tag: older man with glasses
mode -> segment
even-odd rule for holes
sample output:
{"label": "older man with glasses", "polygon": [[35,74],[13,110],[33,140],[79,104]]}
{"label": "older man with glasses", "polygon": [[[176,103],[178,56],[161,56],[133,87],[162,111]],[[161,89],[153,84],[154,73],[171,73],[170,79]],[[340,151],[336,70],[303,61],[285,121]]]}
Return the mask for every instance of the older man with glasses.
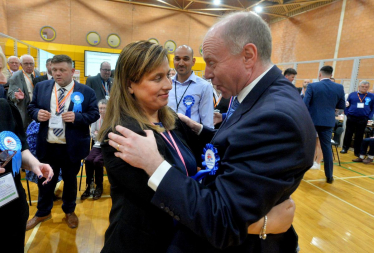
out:
{"label": "older man with glasses", "polygon": [[111,73],[111,66],[109,62],[105,61],[101,63],[100,68],[100,73],[96,76],[91,77],[87,78],[86,85],[94,90],[96,95],[97,101],[99,101],[103,99],[107,99],[108,100],[110,96],[110,91],[112,86],[113,80],[114,79],[110,77]]}
{"label": "older man with glasses", "polygon": [[14,72],[12,76],[9,80],[9,86],[8,97],[16,106],[20,112],[25,130],[26,130],[28,125],[31,123],[32,119],[28,116],[27,111],[27,107],[32,100],[33,90],[34,88],[33,79],[40,75],[39,71],[34,69],[35,66],[34,59],[31,55],[24,55],[20,58],[22,69],[21,71]]}

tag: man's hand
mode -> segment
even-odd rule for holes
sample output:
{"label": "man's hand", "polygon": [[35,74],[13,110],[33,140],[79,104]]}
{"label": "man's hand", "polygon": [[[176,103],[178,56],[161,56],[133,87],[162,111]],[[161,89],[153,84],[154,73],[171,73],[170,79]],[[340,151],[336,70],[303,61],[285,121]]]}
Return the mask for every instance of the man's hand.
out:
{"label": "man's hand", "polygon": [[0,174],[4,173],[5,172],[5,168],[0,167]]}
{"label": "man's hand", "polygon": [[346,102],[346,107],[349,107],[350,105],[350,104],[347,100]]}
{"label": "man's hand", "polygon": [[70,122],[74,123],[75,117],[75,113],[71,111],[63,113],[61,115],[64,122]]}
{"label": "man's hand", "polygon": [[49,120],[51,117],[51,113],[45,110],[41,109],[38,112],[37,118],[39,122],[43,122]]}
{"label": "man's hand", "polygon": [[218,112],[214,112],[213,122],[214,124],[215,125],[222,122],[222,114]]}
{"label": "man's hand", "polygon": [[24,98],[24,94],[20,88],[19,88],[17,92],[14,92],[15,98],[19,100],[23,100]]}
{"label": "man's hand", "polygon": [[199,133],[202,127],[202,124],[200,124],[186,116],[182,114],[178,113],[178,117],[189,127],[192,129],[191,130],[197,134]]}
{"label": "man's hand", "polygon": [[41,179],[43,176],[46,180],[43,183],[43,185],[47,184],[52,178],[54,174],[52,169],[49,164],[39,163],[38,164],[34,164],[30,166],[31,170],[36,174],[39,179]]}
{"label": "man's hand", "polygon": [[117,125],[116,130],[124,136],[112,133],[109,133],[109,145],[116,149],[119,152],[115,152],[115,156],[120,158],[134,167],[143,169],[150,177],[158,167],[164,160],[160,154],[158,150],[155,138],[153,132],[150,130],[145,130],[147,136],[146,137],[139,135],[128,129],[124,127]]}

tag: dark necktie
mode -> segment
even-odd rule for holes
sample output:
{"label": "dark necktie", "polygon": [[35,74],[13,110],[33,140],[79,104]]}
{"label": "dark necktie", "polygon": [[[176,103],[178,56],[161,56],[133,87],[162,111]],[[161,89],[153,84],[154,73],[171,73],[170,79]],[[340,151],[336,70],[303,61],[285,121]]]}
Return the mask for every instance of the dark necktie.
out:
{"label": "dark necktie", "polygon": [[34,79],[34,75],[32,74],[31,74],[31,79],[32,83]]}
{"label": "dark necktie", "polygon": [[[59,91],[60,93],[58,99],[59,112],[55,114],[57,115],[61,115],[64,111],[64,104],[66,103],[61,103],[61,102],[64,98],[65,89],[64,88],[60,88]],[[61,128],[57,128],[53,129],[54,136],[60,137],[62,135],[63,131],[63,129]]]}
{"label": "dark necktie", "polygon": [[230,108],[227,114],[227,120],[228,120],[240,104],[240,103],[237,98],[236,96],[235,96],[231,106],[230,107]]}

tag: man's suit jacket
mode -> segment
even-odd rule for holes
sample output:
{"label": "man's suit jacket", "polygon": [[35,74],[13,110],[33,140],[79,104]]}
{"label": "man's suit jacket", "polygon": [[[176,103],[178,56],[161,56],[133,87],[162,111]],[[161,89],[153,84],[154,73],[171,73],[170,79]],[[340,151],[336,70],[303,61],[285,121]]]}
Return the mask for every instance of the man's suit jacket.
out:
{"label": "man's suit jacket", "polygon": [[[65,132],[67,149],[70,156],[70,160],[73,162],[79,161],[87,156],[89,152],[90,138],[89,126],[100,118],[96,98],[93,90],[82,84],[75,82],[75,84],[73,92],[79,92],[83,94],[84,100],[82,104],[82,112],[75,112],[75,119],[74,123],[65,123]],[[40,109],[46,110],[52,113],[50,109],[51,96],[54,85],[54,80],[49,80],[38,83],[35,87],[33,94],[33,99],[28,107],[28,112],[31,118],[38,122],[39,122],[37,116]],[[37,147],[36,154],[39,159],[42,159],[46,153],[49,120],[41,123],[37,139]],[[72,111],[75,103],[71,102],[67,111]]]}
{"label": "man's suit jacket", "polygon": [[48,80],[48,75],[46,74],[44,75],[39,76],[36,78],[34,78],[33,82],[34,86],[39,82],[43,81]]}
{"label": "man's suit jacket", "polygon": [[[30,96],[29,97],[27,86],[24,75],[22,70],[13,73],[12,77],[10,78],[8,82],[9,84],[9,88],[7,96],[16,106],[20,112],[22,119],[25,130],[29,124],[30,124],[32,120],[29,116],[27,112],[27,107],[31,101]],[[18,92],[18,89],[21,89],[25,96],[23,100],[19,100],[15,98],[14,92]],[[40,74],[37,70],[33,70],[35,71],[35,76],[34,78],[40,75]]]}
{"label": "man's suit jacket", "polygon": [[205,127],[200,135],[201,140],[212,143],[217,149],[221,160],[219,168],[216,175],[207,177],[202,185],[174,169],[170,169],[165,175],[158,187],[151,202],[160,208],[171,210],[175,216],[179,216],[181,225],[168,252],[231,252],[247,252],[260,253],[295,252],[297,245],[297,236],[292,227],[285,233],[276,235],[269,234],[265,241],[261,240],[258,235],[247,235],[247,227],[267,214],[271,208],[285,200],[296,190],[304,174],[313,164],[315,141],[315,130],[308,112],[295,87],[283,77],[281,71],[274,65],[246,97],[229,119],[225,121],[216,132]]}
{"label": "man's suit jacket", "polygon": [[6,99],[6,95],[4,87],[1,83],[0,86],[0,98],[2,98]]}
{"label": "man's suit jacket", "polygon": [[[94,90],[97,98],[97,101],[100,101],[101,99],[105,99],[105,91],[103,87],[102,78],[101,80],[100,72],[97,76],[89,77],[88,77],[86,81],[86,85]],[[110,81],[110,86],[112,86],[113,80],[114,79],[110,77],[109,79]]]}
{"label": "man's suit jacket", "polygon": [[309,84],[305,93],[304,102],[306,105],[312,118],[313,122],[315,126],[335,127],[335,109],[344,109],[345,107],[344,90],[343,85],[332,82],[330,79],[325,79],[319,82]]}

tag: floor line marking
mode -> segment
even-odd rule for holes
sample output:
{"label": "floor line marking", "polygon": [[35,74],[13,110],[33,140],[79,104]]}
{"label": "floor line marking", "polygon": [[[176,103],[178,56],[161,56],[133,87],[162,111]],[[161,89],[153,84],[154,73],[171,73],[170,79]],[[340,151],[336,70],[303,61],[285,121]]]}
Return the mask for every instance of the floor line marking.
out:
{"label": "floor line marking", "polygon": [[331,193],[311,183],[307,181],[303,180],[304,181],[309,184],[318,189],[337,199],[350,206],[368,215],[373,218],[374,218],[374,215],[367,212],[346,201]]}
{"label": "floor line marking", "polygon": [[27,253],[35,237],[40,226],[42,222],[39,223],[39,224],[35,226],[26,244],[24,248],[24,252]]}
{"label": "floor line marking", "polygon": [[339,179],[354,186],[361,189],[366,191],[372,194],[374,194],[374,192],[371,191],[367,189],[355,184],[343,179],[344,178],[341,178]]}

